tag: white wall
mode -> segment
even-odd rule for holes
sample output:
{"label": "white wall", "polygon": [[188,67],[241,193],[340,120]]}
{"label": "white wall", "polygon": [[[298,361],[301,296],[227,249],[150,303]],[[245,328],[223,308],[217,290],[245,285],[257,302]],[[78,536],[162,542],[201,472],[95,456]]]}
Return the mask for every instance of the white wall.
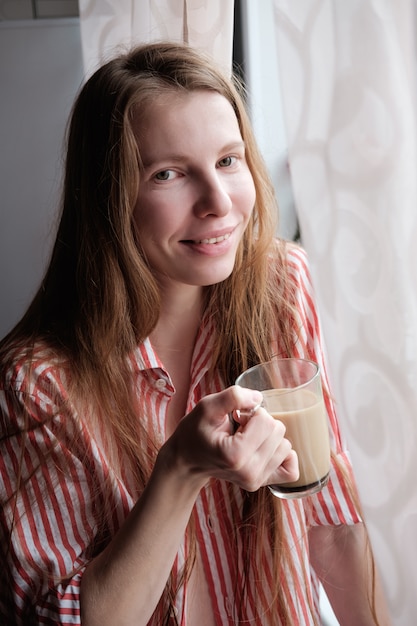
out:
{"label": "white wall", "polygon": [[10,329],[23,313],[41,279],[53,239],[57,203],[61,180],[62,148],[66,122],[75,96],[81,84],[83,76],[79,22],[77,18],[64,19],[0,22],[0,191],[0,338]]}

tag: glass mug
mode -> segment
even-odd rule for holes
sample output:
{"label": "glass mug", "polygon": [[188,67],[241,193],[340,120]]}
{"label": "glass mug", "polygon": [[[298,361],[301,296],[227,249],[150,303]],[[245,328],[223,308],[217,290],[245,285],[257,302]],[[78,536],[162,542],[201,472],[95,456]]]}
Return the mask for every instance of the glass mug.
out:
{"label": "glass mug", "polygon": [[236,380],[237,385],[261,391],[263,395],[263,407],[275,418],[283,422],[286,427],[285,436],[291,443],[298,456],[300,476],[296,482],[269,485],[269,489],[277,497],[289,499],[303,497],[320,491],[328,482],[330,467],[330,449],[327,413],[324,403],[319,366],[310,360],[296,358],[273,358],[271,361],[259,364],[243,372]]}

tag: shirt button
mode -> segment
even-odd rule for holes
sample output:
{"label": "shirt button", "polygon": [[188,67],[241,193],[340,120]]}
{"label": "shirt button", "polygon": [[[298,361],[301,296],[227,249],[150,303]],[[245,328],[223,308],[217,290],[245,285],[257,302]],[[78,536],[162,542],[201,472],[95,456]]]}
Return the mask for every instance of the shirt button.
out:
{"label": "shirt button", "polygon": [[159,378],[155,383],[155,387],[160,390],[164,389],[165,388],[167,384],[165,379],[161,378]]}

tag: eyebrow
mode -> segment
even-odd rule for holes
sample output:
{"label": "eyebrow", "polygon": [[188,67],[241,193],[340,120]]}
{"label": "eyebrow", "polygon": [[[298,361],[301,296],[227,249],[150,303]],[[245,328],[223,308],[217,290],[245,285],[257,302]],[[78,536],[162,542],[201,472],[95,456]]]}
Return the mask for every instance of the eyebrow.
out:
{"label": "eyebrow", "polygon": [[244,148],[244,150],[246,146],[244,141],[242,140],[235,141],[225,145],[222,149],[222,152],[232,150],[238,148]]}

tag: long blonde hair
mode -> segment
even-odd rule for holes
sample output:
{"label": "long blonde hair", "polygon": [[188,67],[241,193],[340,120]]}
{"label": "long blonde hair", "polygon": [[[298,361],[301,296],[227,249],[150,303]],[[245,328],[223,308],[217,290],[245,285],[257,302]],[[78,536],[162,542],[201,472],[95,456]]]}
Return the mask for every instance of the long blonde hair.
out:
{"label": "long blonde hair", "polygon": [[[67,137],[67,152],[61,216],[51,259],[41,286],[23,318],[0,344],[0,355],[3,373],[17,350],[27,350],[28,360],[35,345],[46,345],[49,352],[70,363],[71,376],[68,397],[70,403],[83,408],[92,429],[99,428],[116,466],[120,457],[134,476],[139,494],[147,482],[158,447],[150,433],[140,432],[127,357],[150,333],[158,320],[160,296],[157,284],[140,250],[133,211],[140,183],[141,158],[132,123],[161,93],[212,90],[224,96],[234,109],[246,148],[247,161],[256,187],[256,201],[252,216],[239,247],[234,270],[227,280],[206,289],[206,317],[214,320],[216,339],[213,355],[213,369],[219,370],[226,384],[233,383],[238,373],[257,362],[271,358],[272,331],[279,329],[282,354],[290,356],[294,325],[292,294],[288,287],[282,248],[274,246],[277,210],[273,189],[251,129],[241,86],[213,66],[212,62],[190,47],[168,43],[159,43],[139,47],[110,61],[98,70],[82,88],[74,105]],[[278,602],[282,605],[282,624],[290,623],[278,581],[283,559],[289,558],[282,543],[280,503],[262,489],[257,495],[247,495],[241,533],[244,544],[251,551],[261,535],[269,534],[274,547]],[[167,586],[163,611],[168,616],[176,590],[172,580]]]}

